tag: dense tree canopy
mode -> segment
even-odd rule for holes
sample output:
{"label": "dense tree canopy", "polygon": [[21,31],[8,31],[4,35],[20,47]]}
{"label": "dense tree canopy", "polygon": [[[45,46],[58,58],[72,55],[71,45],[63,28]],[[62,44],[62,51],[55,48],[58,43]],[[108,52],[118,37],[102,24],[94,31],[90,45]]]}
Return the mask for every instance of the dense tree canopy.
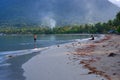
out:
{"label": "dense tree canopy", "polygon": [[108,33],[108,31],[113,30],[117,32],[118,33],[120,33],[120,12],[118,12],[115,18],[115,19],[107,21],[109,22],[104,23],[98,22],[100,23],[92,24],[76,25],[71,25],[61,26],[57,26],[52,29],[49,27],[47,27],[35,24],[25,24],[27,23],[19,24],[10,24],[10,23],[8,24],[7,22],[3,24],[4,23],[0,23],[0,33],[11,34],[63,34],[78,33]]}

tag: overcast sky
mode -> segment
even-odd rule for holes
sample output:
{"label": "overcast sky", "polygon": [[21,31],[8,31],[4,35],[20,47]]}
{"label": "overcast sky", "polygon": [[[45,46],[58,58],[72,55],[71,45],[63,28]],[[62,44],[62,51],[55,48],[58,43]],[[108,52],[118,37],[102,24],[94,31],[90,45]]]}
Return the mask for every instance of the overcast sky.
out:
{"label": "overcast sky", "polygon": [[111,19],[114,19],[118,11],[120,11],[120,0],[0,0],[0,21],[6,22],[5,21],[5,20],[10,22],[17,23],[27,23],[31,22],[34,23],[38,23],[44,25],[44,24],[49,25],[54,27],[56,25],[76,24],[93,23],[99,22],[103,22],[107,21]]}
{"label": "overcast sky", "polygon": [[120,0],[108,0],[111,2],[119,7],[120,7]]}

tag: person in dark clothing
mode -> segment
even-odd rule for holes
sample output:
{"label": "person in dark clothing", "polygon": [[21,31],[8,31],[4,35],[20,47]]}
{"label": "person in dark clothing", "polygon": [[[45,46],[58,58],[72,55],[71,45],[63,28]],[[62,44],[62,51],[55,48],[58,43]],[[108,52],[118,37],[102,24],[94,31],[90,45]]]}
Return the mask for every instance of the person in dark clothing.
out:
{"label": "person in dark clothing", "polygon": [[34,34],[34,41],[35,43],[37,39],[37,35],[35,34]]}
{"label": "person in dark clothing", "polygon": [[36,39],[37,41],[37,35],[35,33],[33,37],[34,39],[34,48],[37,48]]}
{"label": "person in dark clothing", "polygon": [[92,34],[91,36],[91,40],[94,40],[94,36]]}

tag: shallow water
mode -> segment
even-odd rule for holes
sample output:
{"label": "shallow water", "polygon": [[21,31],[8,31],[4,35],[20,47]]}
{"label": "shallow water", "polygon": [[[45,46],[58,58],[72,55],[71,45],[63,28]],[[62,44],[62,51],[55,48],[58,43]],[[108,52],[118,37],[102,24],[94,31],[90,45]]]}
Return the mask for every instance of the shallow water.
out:
{"label": "shallow water", "polygon": [[34,44],[33,35],[12,35],[0,36],[0,51],[11,51],[18,50],[29,49],[33,49],[35,46],[39,48],[42,47],[44,47],[57,44],[65,43],[71,41],[75,39],[80,39],[85,38],[90,36],[88,35],[76,35],[72,34],[74,35],[70,34],[72,35],[37,35],[37,42],[35,43]]}
{"label": "shallow water", "polygon": [[29,59],[36,55],[35,52],[34,54],[30,54],[19,56],[9,59],[4,62],[4,64],[5,64],[7,65],[0,66],[0,72],[1,76],[0,74],[0,80],[25,80],[25,77],[22,75],[24,71],[23,70],[21,67],[21,65],[28,61]]}
{"label": "shallow water", "polygon": [[[24,78],[23,73],[24,72],[22,68],[21,69],[22,64],[23,64],[29,60],[31,58],[37,54],[39,53],[35,53],[34,49],[35,47],[39,48],[46,47],[53,45],[60,44],[73,41],[73,40],[78,39],[88,38],[90,36],[88,35],[38,35],[38,37],[36,43],[34,43],[33,39],[33,35],[8,35],[4,36],[0,36],[0,64],[0,80],[25,80],[25,76]],[[6,55],[7,55],[11,54],[9,55],[14,54],[26,54],[24,55],[18,56],[10,59],[6,59]],[[28,53],[33,53],[31,54]]]}
{"label": "shallow water", "polygon": [[35,52],[34,48],[39,48],[48,47],[48,46],[60,44],[70,42],[76,39],[81,39],[89,37],[88,35],[80,35],[71,34],[67,35],[37,35],[37,40],[38,41],[34,42],[33,37],[33,35],[10,35],[0,36],[0,66],[1,64],[5,59],[6,61],[6,55],[9,56],[7,55],[12,55],[16,54],[14,55],[26,54],[30,53]]}

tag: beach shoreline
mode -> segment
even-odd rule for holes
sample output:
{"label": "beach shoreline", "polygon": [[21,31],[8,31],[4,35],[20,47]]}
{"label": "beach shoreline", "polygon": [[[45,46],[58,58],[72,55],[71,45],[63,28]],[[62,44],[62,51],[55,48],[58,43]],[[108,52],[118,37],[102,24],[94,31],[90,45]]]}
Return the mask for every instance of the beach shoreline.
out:
{"label": "beach shoreline", "polygon": [[87,47],[83,49],[77,48],[75,52],[73,54],[82,57],[80,56],[85,57],[87,57],[87,59],[84,59],[80,61],[80,64],[83,64],[83,67],[89,69],[87,70],[91,70],[87,73],[90,74],[94,74],[99,75],[104,77],[108,80],[120,80],[120,76],[119,78],[120,74],[120,45],[119,41],[120,39],[120,35],[108,35],[106,36],[105,37],[105,38],[99,41],[95,41],[94,43],[87,45]]}
{"label": "beach shoreline", "polygon": [[[88,74],[89,70],[88,69],[84,69],[82,66],[82,64],[79,64],[82,59],[82,57],[77,54],[71,54],[74,53],[77,48],[80,48],[88,46],[88,44],[92,44],[94,42],[88,39],[85,39],[87,40],[81,42],[77,41],[72,42],[58,45],[51,46],[46,50],[42,51],[39,55],[35,56],[28,61],[22,65],[23,71],[24,69],[24,74],[23,74],[26,78],[26,80],[40,80],[38,79],[47,80],[62,80],[60,79],[65,80],[80,80],[78,79],[89,80],[87,79],[92,80],[107,80],[103,77],[95,74]],[[97,38],[103,39],[104,37],[104,35],[102,35],[99,37]],[[96,38],[96,41],[98,41],[100,40]],[[77,56],[77,58],[73,58],[75,57]],[[47,75],[47,77],[44,76]],[[80,59],[77,59],[78,58]]]}

